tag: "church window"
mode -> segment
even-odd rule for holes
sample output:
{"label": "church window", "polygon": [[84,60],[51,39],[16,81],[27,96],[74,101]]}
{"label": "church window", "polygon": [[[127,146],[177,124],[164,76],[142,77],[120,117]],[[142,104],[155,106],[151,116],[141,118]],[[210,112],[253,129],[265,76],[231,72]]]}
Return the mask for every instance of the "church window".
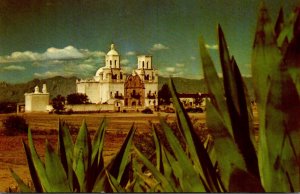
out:
{"label": "church window", "polygon": [[110,68],[112,65],[112,60],[110,60]]}
{"label": "church window", "polygon": [[115,59],[115,67],[117,67],[117,61]]}
{"label": "church window", "polygon": [[123,77],[123,74],[121,72],[120,74],[120,78],[122,81]]}
{"label": "church window", "polygon": [[142,63],[142,67],[144,68],[144,60]]}

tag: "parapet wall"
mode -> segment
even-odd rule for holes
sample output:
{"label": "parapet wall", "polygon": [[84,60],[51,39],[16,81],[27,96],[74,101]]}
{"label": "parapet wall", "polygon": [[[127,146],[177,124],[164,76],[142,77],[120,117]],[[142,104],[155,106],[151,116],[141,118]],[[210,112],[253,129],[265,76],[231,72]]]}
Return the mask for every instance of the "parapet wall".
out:
{"label": "parapet wall", "polygon": [[116,111],[117,106],[116,108],[113,104],[83,104],[79,105],[67,105],[64,107],[68,110],[72,109],[75,112],[93,112],[110,111]]}

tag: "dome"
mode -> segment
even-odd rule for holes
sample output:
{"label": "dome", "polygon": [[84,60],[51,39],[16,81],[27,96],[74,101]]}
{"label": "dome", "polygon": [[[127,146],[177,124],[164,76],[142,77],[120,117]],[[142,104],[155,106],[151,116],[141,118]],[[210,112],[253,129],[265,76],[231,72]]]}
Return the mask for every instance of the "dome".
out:
{"label": "dome", "polygon": [[115,44],[111,44],[111,50],[106,54],[110,56],[115,55],[119,55],[117,51],[115,50],[114,45]]}
{"label": "dome", "polygon": [[102,67],[98,69],[95,76],[98,76],[103,73],[103,67]]}

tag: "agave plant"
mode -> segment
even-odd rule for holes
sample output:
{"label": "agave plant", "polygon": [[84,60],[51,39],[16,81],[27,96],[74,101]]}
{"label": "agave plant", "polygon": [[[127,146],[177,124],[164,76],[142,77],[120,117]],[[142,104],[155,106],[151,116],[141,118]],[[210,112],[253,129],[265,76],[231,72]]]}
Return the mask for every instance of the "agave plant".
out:
{"label": "agave plant", "polygon": [[279,15],[275,28],[271,24],[264,4],[261,5],[253,51],[253,76],[259,113],[259,139],[257,152],[255,148],[256,143],[254,137],[252,109],[247,90],[234,57],[230,55],[221,26],[218,27],[219,52],[223,75],[223,84],[218,76],[212,60],[206,48],[202,37],[199,42],[204,75],[209,94],[211,99],[207,104],[207,125],[213,137],[213,145],[208,147],[203,145],[194,131],[189,118],[178,99],[177,92],[171,79],[169,85],[176,110],[178,124],[187,146],[185,151],[180,145],[179,141],[174,135],[165,121],[161,118],[161,123],[169,144],[172,150],[171,152],[166,149],[156,134],[156,129],[152,130],[156,146],[156,166],[151,163],[139,150],[135,148],[138,157],[151,172],[158,183],[157,191],[180,192],[208,192],[212,191],[249,192],[299,191],[300,184],[299,179],[299,137],[300,128],[299,121],[294,115],[299,115],[300,108],[299,97],[299,45],[300,23],[299,9],[294,12],[287,24],[283,26],[282,9]]}
{"label": "agave plant", "polygon": [[277,191],[281,192],[288,191],[300,191],[300,162],[299,151],[300,143],[298,139],[300,135],[300,121],[294,116],[300,114],[299,87],[300,82],[299,78],[300,74],[300,11],[299,7],[294,10],[287,22],[284,22],[283,9],[280,10],[276,23],[273,25],[266,8],[262,2],[259,15],[255,39],[253,48],[252,63],[252,69],[254,82],[256,87],[255,90],[258,106],[259,116],[259,147],[258,151],[261,181],[267,191]]}
{"label": "agave plant", "polygon": [[[300,113],[299,89],[299,84],[300,66],[299,57],[300,51],[299,47],[300,23],[299,9],[295,10],[286,25],[283,21],[283,13],[281,9],[275,28],[271,21],[263,2],[259,14],[252,58],[252,71],[259,116],[259,138],[257,154],[254,149],[251,108],[246,88],[234,58],[230,56],[228,50],[221,27],[219,25],[218,30],[220,59],[223,73],[223,88],[218,77],[212,61],[204,45],[204,40],[200,38],[200,48],[204,74],[211,98],[207,108],[207,123],[212,132],[215,139],[214,144],[214,149],[223,182],[231,191],[247,191],[255,186],[270,192],[286,192],[299,191],[300,182],[299,159],[299,146],[300,120],[294,117]],[[226,156],[223,156],[227,149]]]}
{"label": "agave plant", "polygon": [[[58,138],[58,144],[56,152],[46,139],[45,163],[41,160],[37,153],[33,142],[31,130],[28,131],[28,145],[23,141],[24,148],[31,177],[33,182],[34,188],[36,192],[95,192],[105,191],[108,192],[113,191],[113,187],[111,185],[111,180],[116,180],[120,183],[127,183],[130,179],[126,176],[129,172],[127,167],[130,161],[129,157],[131,144],[135,130],[136,129],[132,126],[120,150],[108,165],[104,166],[103,154],[104,140],[106,122],[104,118],[95,134],[93,141],[92,142],[90,136],[85,120],[80,128],[75,144],[73,142],[67,125],[63,122],[59,121]],[[22,192],[33,192],[20,178],[12,169],[11,171],[13,176],[17,182]]]}

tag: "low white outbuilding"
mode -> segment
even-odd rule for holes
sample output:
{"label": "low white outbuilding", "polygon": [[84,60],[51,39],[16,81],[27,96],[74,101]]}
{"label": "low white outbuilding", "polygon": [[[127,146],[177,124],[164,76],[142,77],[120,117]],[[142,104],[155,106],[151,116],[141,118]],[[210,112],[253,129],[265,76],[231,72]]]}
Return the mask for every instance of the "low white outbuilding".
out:
{"label": "low white outbuilding", "polygon": [[49,98],[50,96],[48,92],[47,91],[46,84],[43,84],[42,92],[39,91],[39,87],[37,85],[33,93],[25,93],[25,112],[47,112],[47,107],[49,104]]}

